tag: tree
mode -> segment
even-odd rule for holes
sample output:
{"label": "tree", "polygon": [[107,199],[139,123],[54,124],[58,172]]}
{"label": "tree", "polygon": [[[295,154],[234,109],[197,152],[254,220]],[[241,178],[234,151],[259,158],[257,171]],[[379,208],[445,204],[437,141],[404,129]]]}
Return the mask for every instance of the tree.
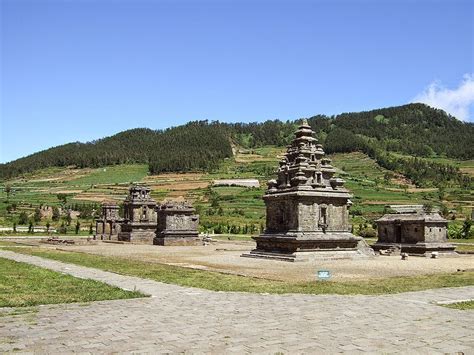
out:
{"label": "tree", "polygon": [[433,204],[430,202],[425,202],[423,205],[423,211],[426,213],[431,213],[433,209]]}
{"label": "tree", "polygon": [[24,211],[22,211],[19,216],[19,219],[18,224],[22,225],[26,225],[28,222],[28,214]]}
{"label": "tree", "polygon": [[34,217],[34,221],[37,223],[41,221],[41,210],[38,208],[35,209]]}
{"label": "tree", "polygon": [[58,199],[62,205],[65,205],[67,202],[68,195],[66,194],[59,193],[56,195]]}
{"label": "tree", "polygon": [[464,222],[460,232],[462,240],[463,239],[469,239],[470,237],[470,230],[472,225],[472,221],[470,219],[466,219]]}
{"label": "tree", "polygon": [[64,222],[62,222],[60,227],[59,229],[59,233],[62,234],[67,234],[67,228]]}
{"label": "tree", "polygon": [[60,212],[58,207],[56,206],[53,207],[52,216],[52,220],[54,221],[58,221],[60,217]]}
{"label": "tree", "polygon": [[6,184],[4,189],[7,195],[7,202],[9,202],[10,192],[11,194],[12,189],[10,184]]}

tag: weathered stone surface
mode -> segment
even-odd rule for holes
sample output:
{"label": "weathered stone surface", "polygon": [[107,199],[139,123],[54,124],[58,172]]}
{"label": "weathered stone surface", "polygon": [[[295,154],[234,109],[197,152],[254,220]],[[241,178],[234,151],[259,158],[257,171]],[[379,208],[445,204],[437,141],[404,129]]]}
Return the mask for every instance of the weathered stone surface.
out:
{"label": "weathered stone surface", "polygon": [[396,246],[403,252],[413,255],[431,257],[431,252],[436,252],[443,256],[456,256],[455,246],[447,242],[447,220],[441,217],[437,212],[429,213],[424,212],[420,206],[407,206],[411,208],[400,208],[395,209],[395,213],[387,214],[376,221],[378,229],[378,238],[377,243],[372,246],[375,250],[384,250]]}
{"label": "weathered stone surface", "polygon": [[150,188],[142,186],[134,186],[130,188],[129,193],[124,203],[124,222],[121,227],[121,231],[118,235],[118,240],[131,242],[146,243],[152,244],[153,239],[155,236],[155,231],[157,224],[157,214],[155,210],[157,204],[155,200],[150,197]]}
{"label": "weathered stone surface", "polygon": [[195,210],[189,202],[179,202],[167,201],[158,208],[158,226],[156,231],[156,235],[153,241],[153,244],[158,245],[194,245],[201,244],[198,235],[199,216],[195,214]]}
{"label": "weathered stone surface", "polygon": [[314,132],[305,120],[295,133],[295,138],[280,163],[277,179],[268,181],[268,189],[263,198],[265,202],[267,211],[265,232],[259,236],[252,238],[258,243],[255,250],[241,256],[271,258],[291,261],[312,258],[336,258],[369,257],[374,255],[372,251],[362,239],[350,233],[350,228],[348,210],[351,204],[349,192],[343,187],[345,181],[333,177],[335,170],[330,164],[331,160],[326,157],[322,147],[313,136]]}

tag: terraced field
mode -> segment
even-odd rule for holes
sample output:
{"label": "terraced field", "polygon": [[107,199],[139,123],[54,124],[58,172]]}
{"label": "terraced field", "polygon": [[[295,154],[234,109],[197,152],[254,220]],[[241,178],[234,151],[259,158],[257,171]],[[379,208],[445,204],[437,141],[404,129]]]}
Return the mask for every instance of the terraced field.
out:
{"label": "terraced field", "polygon": [[[142,183],[152,187],[152,196],[159,201],[166,199],[189,199],[193,202],[201,216],[202,230],[212,230],[219,226],[223,233],[234,231],[252,233],[264,227],[265,211],[262,199],[267,180],[273,176],[284,148],[270,146],[251,150],[236,149],[234,158],[225,160],[217,170],[209,172],[202,172],[149,175],[147,166],[142,164],[118,165],[95,169],[55,168],[44,169],[11,181],[4,182],[3,187],[8,185],[12,188],[8,197],[4,188],[0,193],[0,225],[10,225],[17,220],[21,211],[26,211],[31,218],[36,207],[41,205],[56,206],[76,204],[99,204],[104,201],[115,201],[119,203],[126,197],[129,185],[133,183]],[[331,155],[338,175],[346,180],[346,185],[354,195],[353,200],[353,220],[355,224],[369,222],[383,213],[386,204],[409,204],[430,202],[435,205],[442,203],[457,211],[457,216],[462,217],[469,212],[469,207],[473,205],[473,192],[459,189],[445,189],[441,200],[437,189],[419,189],[412,185],[403,177],[378,166],[375,161],[361,153],[348,153]],[[261,188],[227,187],[213,187],[212,182],[217,179],[236,179],[239,178],[251,178],[260,180]],[[474,171],[474,161],[460,162],[452,161],[470,174]],[[7,214],[6,207],[16,203],[16,209]],[[92,219],[81,220],[81,225],[90,225]],[[46,219],[39,223],[45,225]]]}

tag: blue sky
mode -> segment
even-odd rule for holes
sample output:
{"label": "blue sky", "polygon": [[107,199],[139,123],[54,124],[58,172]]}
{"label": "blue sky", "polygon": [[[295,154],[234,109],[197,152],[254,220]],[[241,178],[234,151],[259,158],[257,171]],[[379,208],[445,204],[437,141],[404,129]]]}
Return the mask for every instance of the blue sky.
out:
{"label": "blue sky", "polygon": [[473,121],[474,81],[473,71],[474,32],[474,4],[467,0],[412,0],[384,1],[380,0],[290,1],[171,0],[167,1],[137,0],[1,0],[1,133],[0,162],[6,162],[37,151],[72,141],[89,141],[135,127],[163,128],[201,119],[250,122],[276,118],[284,120],[311,116],[319,113],[330,114],[371,109],[420,101],[444,108],[461,119]]}

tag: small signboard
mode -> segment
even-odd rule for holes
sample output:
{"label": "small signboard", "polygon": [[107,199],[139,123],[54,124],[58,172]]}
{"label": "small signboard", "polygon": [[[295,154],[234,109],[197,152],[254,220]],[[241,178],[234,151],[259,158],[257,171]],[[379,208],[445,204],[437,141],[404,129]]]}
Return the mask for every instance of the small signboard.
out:
{"label": "small signboard", "polygon": [[322,280],[325,281],[330,279],[331,277],[331,272],[328,270],[318,270],[317,273],[318,280]]}

